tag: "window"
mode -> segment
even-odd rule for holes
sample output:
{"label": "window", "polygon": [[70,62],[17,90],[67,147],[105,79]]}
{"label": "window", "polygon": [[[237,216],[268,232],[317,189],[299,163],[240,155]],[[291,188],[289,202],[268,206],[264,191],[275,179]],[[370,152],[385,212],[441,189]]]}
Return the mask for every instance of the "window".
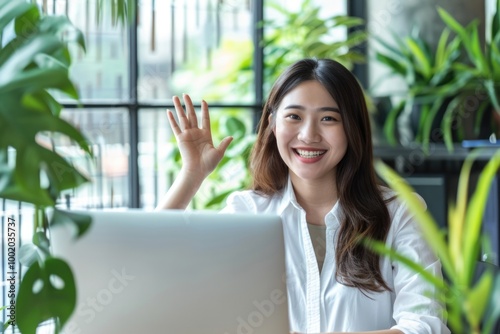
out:
{"label": "window", "polygon": [[[177,170],[170,154],[175,146],[165,112],[165,108],[172,108],[171,96],[189,93],[198,107],[202,98],[209,102],[213,123],[223,122],[227,114],[237,118],[250,129],[255,128],[263,102],[263,65],[266,57],[259,45],[259,20],[278,17],[269,5],[272,1],[256,0],[192,0],[138,1],[137,25],[127,28],[113,25],[105,14],[100,24],[96,24],[96,0],[38,0],[39,4],[50,14],[67,14],[77,27],[84,33],[86,41],[86,53],[75,47],[73,51],[74,63],[70,73],[77,85],[83,106],[60,94],[56,97],[64,104],[63,118],[78,126],[90,140],[95,154],[95,161],[87,161],[78,156],[78,150],[67,143],[56,141],[59,150],[65,150],[77,166],[88,173],[93,182],[69,193],[60,201],[78,207],[104,208],[109,207],[134,207],[153,208],[171,184]],[[321,14],[324,17],[347,13],[347,2],[326,3],[319,1],[311,1],[322,7]],[[303,0],[293,1],[272,0],[274,2],[298,11]],[[201,194],[193,206],[198,207],[209,200]],[[215,144],[222,138],[222,133],[215,132]],[[214,189],[205,191],[213,195],[218,193]]]}

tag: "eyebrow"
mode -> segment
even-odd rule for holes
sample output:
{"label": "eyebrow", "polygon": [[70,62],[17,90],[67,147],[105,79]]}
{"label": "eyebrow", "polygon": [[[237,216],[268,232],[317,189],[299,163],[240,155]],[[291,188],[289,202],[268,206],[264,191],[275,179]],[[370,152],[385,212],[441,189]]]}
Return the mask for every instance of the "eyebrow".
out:
{"label": "eyebrow", "polygon": [[[315,109],[316,111],[321,112],[333,112],[340,113],[340,112],[339,108],[335,107],[331,107],[325,106],[327,107],[322,107]],[[303,106],[299,105],[289,105],[284,108],[285,110],[290,109],[294,109],[303,110],[307,109]]]}

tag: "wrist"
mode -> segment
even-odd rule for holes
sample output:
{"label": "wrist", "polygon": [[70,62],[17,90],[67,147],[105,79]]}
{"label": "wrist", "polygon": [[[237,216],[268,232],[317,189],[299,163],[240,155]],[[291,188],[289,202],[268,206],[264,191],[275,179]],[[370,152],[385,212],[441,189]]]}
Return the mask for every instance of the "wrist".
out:
{"label": "wrist", "polygon": [[188,184],[192,187],[194,187],[198,188],[203,182],[207,175],[203,175],[199,172],[195,172],[182,168],[181,169],[176,179],[178,179],[183,182],[181,183]]}

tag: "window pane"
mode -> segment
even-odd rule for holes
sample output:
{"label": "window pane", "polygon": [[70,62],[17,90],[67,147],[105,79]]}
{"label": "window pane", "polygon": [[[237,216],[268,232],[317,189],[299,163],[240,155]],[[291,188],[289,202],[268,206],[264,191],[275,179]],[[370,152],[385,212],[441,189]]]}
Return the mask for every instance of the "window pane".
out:
{"label": "window pane", "polygon": [[[81,99],[85,101],[120,100],[128,100],[129,96],[129,67],[127,30],[119,26],[112,26],[110,8],[104,8],[102,14],[102,21],[98,26],[96,22],[97,0],[47,0],[38,2],[42,7],[45,2],[48,14],[68,15],[73,24],[79,28],[85,36],[86,52],[75,46],[71,46],[73,62],[70,72],[71,78],[76,84]],[[68,99],[65,95],[57,93],[60,100]]]}
{"label": "window pane", "polygon": [[94,156],[93,160],[85,157],[77,145],[64,140],[64,137],[58,138],[55,144],[58,151],[64,154],[66,158],[70,159],[75,166],[85,174],[89,176],[92,182],[83,185],[77,189],[66,193],[66,200],[70,202],[72,208],[82,207],[87,208],[100,208],[127,207],[129,203],[129,156],[130,152],[129,131],[129,118],[125,109],[95,109],[63,110],[62,117],[75,126],[90,140]]}
{"label": "window pane", "polygon": [[347,14],[347,1],[328,1],[314,0],[310,1],[300,0],[264,0],[264,17],[266,24],[264,28],[264,93],[269,92],[272,85],[285,68],[296,61],[306,57],[327,58],[336,59],[349,67],[348,61],[342,58],[350,50],[345,44],[348,30],[341,20],[337,22],[336,16]]}
{"label": "window pane", "polygon": [[[239,190],[245,187],[248,180],[245,150],[250,148],[253,144],[252,125],[252,111],[248,109],[236,108],[210,108],[212,134],[216,147],[224,137],[231,135],[235,138],[227,150],[223,165],[208,177],[193,201],[192,208],[199,209],[217,209],[225,203],[222,198],[211,206],[207,206],[210,202],[215,200],[217,196],[231,190]],[[150,209],[155,207],[171,185],[180,168],[180,157],[177,151],[177,143],[172,133],[164,110],[141,110],[139,114],[139,168],[141,188],[141,203],[144,208]]]}
{"label": "window pane", "polygon": [[138,95],[140,100],[170,101],[172,95],[179,95],[184,92],[190,94],[194,100],[206,99],[215,102],[248,103],[254,101],[253,76],[251,67],[253,51],[250,1],[192,0],[166,0],[164,1],[144,1],[140,3],[138,34],[139,56],[139,80]]}

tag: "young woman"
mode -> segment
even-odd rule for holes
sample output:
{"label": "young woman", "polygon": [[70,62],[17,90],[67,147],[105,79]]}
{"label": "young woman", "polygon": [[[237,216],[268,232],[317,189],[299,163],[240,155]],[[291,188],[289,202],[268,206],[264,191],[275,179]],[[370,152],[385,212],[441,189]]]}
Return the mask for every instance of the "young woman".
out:
{"label": "young woman", "polygon": [[[369,118],[362,90],[354,76],[337,61],[322,59],[304,59],[292,65],[282,74],[273,87],[264,108],[255,145],[250,160],[253,182],[251,189],[230,194],[223,212],[275,213],[281,216],[284,227],[286,254],[288,299],[291,331],[304,333],[377,331],[381,333],[449,333],[444,321],[444,309],[435,297],[437,292],[419,276],[399,263],[371,252],[359,243],[360,238],[371,238],[384,241],[397,251],[420,263],[435,275],[441,275],[440,263],[423,240],[416,224],[404,204],[398,201],[389,189],[378,185],[373,167],[372,145]],[[202,123],[200,129],[190,97],[185,95],[185,112],[178,97],[173,99],[179,121],[168,110],[168,118],[179,145],[183,161],[182,170],[158,208],[186,208],[207,175],[214,170],[232,139],[227,137],[215,148],[211,136],[207,102],[202,102]]]}

